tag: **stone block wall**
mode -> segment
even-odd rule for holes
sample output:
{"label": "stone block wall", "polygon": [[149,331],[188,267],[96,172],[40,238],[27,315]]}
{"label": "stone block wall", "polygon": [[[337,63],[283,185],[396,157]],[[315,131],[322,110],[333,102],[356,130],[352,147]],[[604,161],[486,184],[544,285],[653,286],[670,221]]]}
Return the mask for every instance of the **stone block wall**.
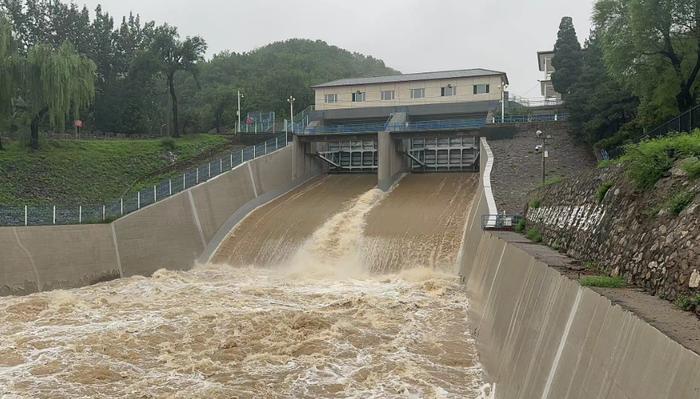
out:
{"label": "stone block wall", "polygon": [[[665,299],[674,300],[680,296],[700,294],[700,194],[700,180],[691,180],[676,166],[671,174],[659,181],[653,189],[642,191],[637,190],[628,182],[621,167],[612,167],[604,170],[594,170],[531,193],[529,209],[526,216],[529,228],[535,228],[540,231],[546,244],[584,262],[591,262],[603,271],[612,275],[621,275],[629,282]],[[689,191],[695,194],[693,201],[678,215],[666,209],[663,204],[678,191]],[[604,187],[610,187],[606,193]]]}

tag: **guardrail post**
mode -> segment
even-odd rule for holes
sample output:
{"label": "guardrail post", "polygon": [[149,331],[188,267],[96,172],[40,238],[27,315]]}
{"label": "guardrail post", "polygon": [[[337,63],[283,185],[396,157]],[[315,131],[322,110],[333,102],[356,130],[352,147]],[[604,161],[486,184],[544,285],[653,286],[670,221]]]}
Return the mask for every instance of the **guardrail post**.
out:
{"label": "guardrail post", "polygon": [[186,190],[186,173],[183,173],[183,191]]}
{"label": "guardrail post", "polygon": [[554,117],[554,121],[558,121],[558,114],[555,113]]}
{"label": "guardrail post", "polygon": [[106,205],[103,205],[102,210],[102,220],[103,222],[106,221]]}
{"label": "guardrail post", "polygon": [[199,184],[199,167],[197,167],[196,172],[196,184]]}
{"label": "guardrail post", "polygon": [[53,223],[55,226],[56,222],[56,207],[54,204],[53,209]]}
{"label": "guardrail post", "polygon": [[230,167],[232,170],[234,166],[233,163],[233,154],[231,151],[230,156]]}
{"label": "guardrail post", "polygon": [[256,154],[256,145],[253,145],[253,159],[255,159],[257,155]]}
{"label": "guardrail post", "polygon": [[157,202],[157,187],[155,184],[153,188],[154,198],[154,202]]}
{"label": "guardrail post", "polygon": [[212,178],[211,177],[211,162],[209,162],[208,165],[208,179]]}
{"label": "guardrail post", "polygon": [[241,163],[245,162],[244,161],[244,151],[242,148],[241,153]]}
{"label": "guardrail post", "polygon": [[264,154],[266,155],[268,153],[267,150],[267,141],[265,141],[264,146]]}
{"label": "guardrail post", "polygon": [[82,224],[82,206],[83,205],[79,206],[79,224]]}
{"label": "guardrail post", "polygon": [[26,204],[24,207],[24,225],[27,226],[28,226],[28,208]]}
{"label": "guardrail post", "polygon": [[123,196],[120,200],[120,216],[123,216],[124,214],[124,205]]}
{"label": "guardrail post", "polygon": [[169,179],[169,196],[172,196],[172,179]]}
{"label": "guardrail post", "polygon": [[279,149],[279,137],[275,137],[275,148],[276,150]]}
{"label": "guardrail post", "polygon": [[140,209],[141,205],[141,199],[140,190],[137,194],[137,209]]}
{"label": "guardrail post", "polygon": [[223,158],[221,158],[220,161],[220,173],[223,173]]}

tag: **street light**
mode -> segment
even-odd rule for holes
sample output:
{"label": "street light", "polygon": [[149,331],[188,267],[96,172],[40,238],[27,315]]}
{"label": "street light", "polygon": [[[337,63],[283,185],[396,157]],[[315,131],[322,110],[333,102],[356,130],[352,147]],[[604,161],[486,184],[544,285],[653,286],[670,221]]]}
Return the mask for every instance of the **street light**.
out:
{"label": "street light", "polygon": [[508,84],[504,83],[498,86],[501,90],[501,123],[505,123],[505,95],[506,91],[508,88]]}
{"label": "street light", "polygon": [[238,122],[236,131],[239,133],[242,131],[240,130],[241,124],[241,99],[245,97],[244,96],[239,89],[238,91],[237,89],[237,107],[238,105],[237,112],[237,116]]}
{"label": "street light", "polygon": [[287,100],[287,101],[290,105],[290,110],[291,128],[291,133],[294,134],[294,102],[297,100],[292,96],[290,96]]}
{"label": "street light", "polygon": [[552,135],[545,135],[541,130],[537,130],[536,134],[537,138],[542,140],[542,144],[538,144],[535,148],[536,153],[542,153],[542,184],[544,185],[546,181],[546,160],[549,156],[547,148],[547,141],[552,139]]}

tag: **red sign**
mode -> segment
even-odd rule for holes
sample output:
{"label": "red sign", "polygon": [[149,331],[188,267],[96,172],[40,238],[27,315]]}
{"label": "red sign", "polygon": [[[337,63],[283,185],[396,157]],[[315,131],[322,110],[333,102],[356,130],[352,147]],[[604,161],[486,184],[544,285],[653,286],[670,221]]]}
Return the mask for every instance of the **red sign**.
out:
{"label": "red sign", "polygon": [[247,125],[251,125],[254,124],[254,119],[250,117],[248,117],[245,122]]}
{"label": "red sign", "polygon": [[75,120],[74,122],[74,126],[78,128],[82,128],[83,126],[83,121],[81,120]]}

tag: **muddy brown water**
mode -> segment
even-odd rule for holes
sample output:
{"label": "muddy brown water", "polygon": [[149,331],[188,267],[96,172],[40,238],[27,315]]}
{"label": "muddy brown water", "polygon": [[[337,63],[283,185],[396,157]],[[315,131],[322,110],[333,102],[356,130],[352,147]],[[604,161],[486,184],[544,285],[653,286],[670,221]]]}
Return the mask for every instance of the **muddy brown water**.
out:
{"label": "muddy brown water", "polygon": [[257,210],[237,227],[219,249],[212,263],[186,272],[158,271],[151,278],[135,277],[78,289],[0,299],[0,398],[288,398],[378,398],[391,397],[474,398],[485,397],[484,378],[467,324],[467,299],[455,273],[462,232],[476,185],[476,176],[467,174],[408,175],[389,195],[374,188],[375,176],[325,176]]}

